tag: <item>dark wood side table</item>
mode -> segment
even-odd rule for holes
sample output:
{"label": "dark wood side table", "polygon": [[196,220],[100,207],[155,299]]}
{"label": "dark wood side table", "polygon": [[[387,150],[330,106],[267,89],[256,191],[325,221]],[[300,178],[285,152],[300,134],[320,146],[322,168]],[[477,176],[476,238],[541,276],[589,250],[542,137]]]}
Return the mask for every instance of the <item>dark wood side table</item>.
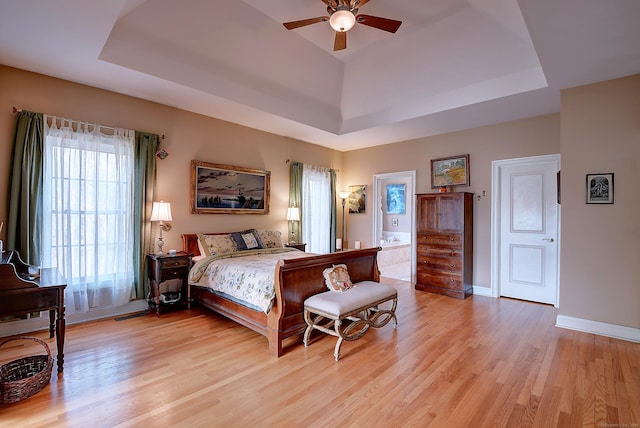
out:
{"label": "dark wood side table", "polygon": [[49,311],[50,321],[49,332],[51,338],[56,337],[57,353],[57,371],[62,373],[64,364],[65,317],[64,292],[67,284],[56,268],[48,268],[40,269],[40,276],[36,278],[29,275],[29,266],[22,261],[17,251],[8,251],[0,254],[0,316],[17,316],[40,311]]}
{"label": "dark wood side table", "polygon": [[285,247],[291,248],[295,248],[301,251],[305,251],[306,245],[308,244],[304,243],[288,242],[289,243],[285,243]]}
{"label": "dark wood side table", "polygon": [[[190,299],[188,283],[188,276],[191,265],[191,255],[184,252],[178,252],[174,255],[167,254],[163,255],[148,254],[147,258],[148,268],[148,276],[150,283],[150,291],[148,300],[150,312],[155,312],[158,316],[163,312],[169,310],[182,308],[190,306]],[[180,280],[179,297],[173,296],[169,293],[165,293],[164,297],[171,297],[168,300],[163,297],[159,287],[162,283],[173,279]]]}

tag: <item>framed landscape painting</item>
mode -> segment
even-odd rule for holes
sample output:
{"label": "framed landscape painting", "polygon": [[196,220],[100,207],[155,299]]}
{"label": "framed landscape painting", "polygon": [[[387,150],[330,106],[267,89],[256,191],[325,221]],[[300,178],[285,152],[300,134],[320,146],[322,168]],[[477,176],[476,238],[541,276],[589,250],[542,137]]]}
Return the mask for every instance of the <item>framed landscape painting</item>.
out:
{"label": "framed landscape painting", "polygon": [[259,170],[192,160],[191,165],[191,201],[192,213],[199,214],[265,214],[269,213],[270,177],[270,171]]}
{"label": "framed landscape painting", "polygon": [[470,186],[469,163],[469,154],[451,157],[435,159],[431,160],[431,188],[438,188],[458,186]]}

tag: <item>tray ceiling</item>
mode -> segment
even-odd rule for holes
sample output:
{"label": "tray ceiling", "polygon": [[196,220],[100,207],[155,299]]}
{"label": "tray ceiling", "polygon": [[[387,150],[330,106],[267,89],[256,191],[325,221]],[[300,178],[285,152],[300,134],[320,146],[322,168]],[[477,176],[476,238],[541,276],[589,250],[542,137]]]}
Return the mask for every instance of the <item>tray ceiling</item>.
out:
{"label": "tray ceiling", "polygon": [[321,0],[253,0],[217,2],[160,0],[110,1],[58,0],[54,2],[0,0],[3,12],[0,21],[0,62],[9,65],[138,97],[344,151],[559,111],[559,89],[640,72],[640,1],[565,0],[553,2],[502,0],[370,0],[359,12],[403,21],[396,34],[357,24],[347,35],[347,50],[332,52],[334,32],[325,22],[289,31],[282,26],[283,22],[326,15],[326,7]]}

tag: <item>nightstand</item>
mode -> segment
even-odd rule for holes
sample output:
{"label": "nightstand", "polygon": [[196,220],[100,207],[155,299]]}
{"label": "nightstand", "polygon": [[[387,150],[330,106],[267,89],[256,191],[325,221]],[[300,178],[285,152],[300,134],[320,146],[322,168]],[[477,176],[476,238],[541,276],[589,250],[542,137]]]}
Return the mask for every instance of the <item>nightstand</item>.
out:
{"label": "nightstand", "polygon": [[289,243],[285,243],[285,247],[294,248],[295,248],[301,251],[305,251],[305,250],[307,244],[306,243],[302,243],[288,242]]}
{"label": "nightstand", "polygon": [[[179,252],[174,255],[159,255],[151,254],[147,255],[148,276],[150,289],[148,302],[150,312],[154,311],[158,316],[163,312],[173,309],[178,309],[190,306],[190,300],[188,282],[188,276],[191,265],[191,255],[183,252]],[[177,291],[162,291],[164,283],[173,280],[179,281],[179,283]]]}

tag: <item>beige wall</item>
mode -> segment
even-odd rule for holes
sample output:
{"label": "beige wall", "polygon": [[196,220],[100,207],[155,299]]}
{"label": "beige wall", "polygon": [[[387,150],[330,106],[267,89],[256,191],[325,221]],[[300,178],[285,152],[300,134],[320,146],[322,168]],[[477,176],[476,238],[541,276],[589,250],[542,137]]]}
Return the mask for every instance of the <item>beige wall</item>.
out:
{"label": "beige wall", "polygon": [[[640,201],[637,190],[640,183],[640,169],[637,164],[640,159],[640,74],[629,77],[566,90],[561,93],[562,227],[560,304],[559,314],[567,316],[636,328],[640,328]],[[586,173],[614,172],[614,205],[586,205],[585,200]]]}
{"label": "beige wall", "polygon": [[[480,196],[484,190],[486,196],[474,201],[474,286],[490,287],[491,281],[490,270],[491,232],[491,187],[492,161],[497,160],[560,153],[560,115],[554,114],[522,120],[383,146],[347,152],[344,158],[346,184],[367,184],[367,189],[371,193],[373,175],[401,171],[416,170],[416,193],[425,193],[432,192],[430,181],[430,159],[470,153],[470,187],[460,187],[456,190],[472,192]],[[372,243],[372,199],[371,194],[367,200],[366,214],[349,215],[347,222],[349,241],[360,240],[365,246]]]}
{"label": "beige wall", "polygon": [[[172,203],[172,230],[164,234],[165,249],[181,249],[180,234],[202,231],[231,231],[248,227],[266,227],[279,229],[287,236],[286,209],[288,205],[289,179],[289,159],[340,169],[342,154],[332,150],[271,134],[155,103],[8,67],[0,66],[0,168],[0,221],[6,221],[9,166],[13,136],[15,129],[15,116],[11,110],[12,106],[38,112],[113,126],[151,132],[167,136],[162,144],[171,155],[164,160],[158,160],[157,178],[158,198]],[[191,159],[271,171],[271,201],[269,215],[195,215],[190,213],[190,163]],[[5,239],[7,232],[3,230],[0,239]]]}
{"label": "beige wall", "polygon": [[[638,328],[640,324],[640,243],[639,200],[635,194],[640,172],[636,165],[640,152],[640,75],[563,91],[561,113],[548,115],[378,147],[342,153],[150,102],[11,68],[0,66],[0,220],[6,219],[9,159],[15,123],[11,106],[72,118],[167,135],[163,143],[170,155],[166,160],[158,162],[158,198],[172,202],[173,229],[165,234],[166,248],[180,248],[180,233],[203,231],[228,231],[250,226],[278,228],[286,233],[286,208],[288,204],[289,159],[339,169],[338,190],[353,184],[365,184],[371,193],[373,174],[416,170],[416,193],[430,192],[430,159],[470,153],[471,187],[458,189],[487,195],[475,201],[474,246],[474,286],[490,287],[491,163],[495,160],[560,153],[562,165],[562,228],[560,302],[558,314]],[[189,212],[190,164],[191,159],[271,170],[271,213],[267,215],[194,215]],[[585,174],[590,172],[615,172],[615,204],[608,206],[584,205]],[[349,241],[361,240],[364,247],[372,244],[372,198],[368,197],[366,214],[347,215]]]}

